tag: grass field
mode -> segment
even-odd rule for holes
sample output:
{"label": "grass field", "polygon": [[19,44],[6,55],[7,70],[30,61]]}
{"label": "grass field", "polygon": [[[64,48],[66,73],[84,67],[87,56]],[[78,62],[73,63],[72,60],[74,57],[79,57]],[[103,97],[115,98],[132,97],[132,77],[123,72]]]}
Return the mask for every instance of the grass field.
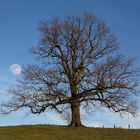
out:
{"label": "grass field", "polygon": [[18,126],[4,127],[0,127],[0,140],[140,140],[140,129],[134,130],[133,128],[132,130],[124,129],[98,128],[88,128],[84,127],[78,128],[74,128],[63,126],[42,125],[41,125],[31,125],[27,126]]}

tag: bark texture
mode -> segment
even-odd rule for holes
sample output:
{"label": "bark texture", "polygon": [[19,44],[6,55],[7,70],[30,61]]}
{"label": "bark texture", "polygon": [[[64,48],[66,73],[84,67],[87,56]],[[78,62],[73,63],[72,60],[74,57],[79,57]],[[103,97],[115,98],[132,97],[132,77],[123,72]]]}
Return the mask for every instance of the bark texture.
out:
{"label": "bark texture", "polygon": [[75,127],[77,127],[81,125],[80,112],[80,103],[76,101],[72,103],[71,106],[72,117],[70,126]]}

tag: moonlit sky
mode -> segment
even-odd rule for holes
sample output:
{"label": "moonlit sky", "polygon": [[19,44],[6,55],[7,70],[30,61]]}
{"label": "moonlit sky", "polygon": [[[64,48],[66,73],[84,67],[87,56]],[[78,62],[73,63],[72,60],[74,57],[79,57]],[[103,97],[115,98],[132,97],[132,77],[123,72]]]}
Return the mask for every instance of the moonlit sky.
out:
{"label": "moonlit sky", "polygon": [[[140,0],[0,0],[0,103],[7,98],[6,92],[7,88],[15,85],[18,78],[20,78],[20,75],[12,75],[9,70],[10,64],[19,64],[22,66],[29,64],[36,63],[33,55],[29,53],[29,48],[33,46],[37,45],[40,35],[37,29],[39,24],[39,21],[55,16],[62,18],[69,14],[81,14],[85,11],[90,11],[92,12],[107,23],[111,29],[111,30],[116,36],[120,44],[120,52],[129,57],[136,57],[137,59],[136,66],[140,67]],[[92,126],[100,126],[111,127],[115,124],[122,127],[127,127],[129,123],[132,128],[140,128],[140,113],[136,118],[126,115],[123,119],[119,115],[103,110],[98,111],[100,112],[95,112],[93,116],[88,118],[84,123],[84,124]],[[38,116],[25,114],[23,110],[18,112],[14,113],[7,116],[0,115],[0,126],[7,125],[33,124],[40,124],[44,123],[55,124],[64,124],[60,117],[53,112],[48,113]]]}

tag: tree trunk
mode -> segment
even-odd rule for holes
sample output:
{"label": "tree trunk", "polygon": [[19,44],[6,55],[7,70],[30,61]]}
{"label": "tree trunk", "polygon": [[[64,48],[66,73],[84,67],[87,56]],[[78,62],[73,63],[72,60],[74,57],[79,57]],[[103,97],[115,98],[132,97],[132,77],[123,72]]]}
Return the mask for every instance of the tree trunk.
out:
{"label": "tree trunk", "polygon": [[80,103],[76,100],[77,101],[73,101],[71,104],[71,107],[72,117],[70,126],[75,127],[81,126],[80,113]]}

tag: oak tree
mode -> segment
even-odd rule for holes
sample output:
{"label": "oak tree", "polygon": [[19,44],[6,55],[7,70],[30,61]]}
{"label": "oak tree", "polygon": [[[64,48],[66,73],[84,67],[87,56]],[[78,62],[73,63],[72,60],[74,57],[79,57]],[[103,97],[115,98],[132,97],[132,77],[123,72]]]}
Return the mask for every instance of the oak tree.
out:
{"label": "oak tree", "polygon": [[31,52],[36,55],[38,62],[37,64],[26,66],[22,72],[22,78],[18,81],[18,85],[8,90],[12,97],[12,99],[2,104],[3,107],[2,112],[6,114],[16,111],[23,108],[27,108],[32,114],[39,114],[45,112],[50,109],[55,109],[59,114],[68,109],[71,109],[71,121],[70,125],[75,127],[82,125],[80,117],[80,109],[91,110],[97,105],[99,105],[119,113],[127,112],[133,114],[136,112],[136,105],[133,97],[135,96],[136,92],[138,71],[133,66],[134,59],[125,58],[123,55],[116,53],[119,46],[115,36],[111,33],[109,28],[106,24],[91,13],[84,13],[83,15],[77,16],[68,16],[64,19],[54,18],[47,20],[40,21],[39,29],[41,33],[41,36],[39,44],[31,49]]}

